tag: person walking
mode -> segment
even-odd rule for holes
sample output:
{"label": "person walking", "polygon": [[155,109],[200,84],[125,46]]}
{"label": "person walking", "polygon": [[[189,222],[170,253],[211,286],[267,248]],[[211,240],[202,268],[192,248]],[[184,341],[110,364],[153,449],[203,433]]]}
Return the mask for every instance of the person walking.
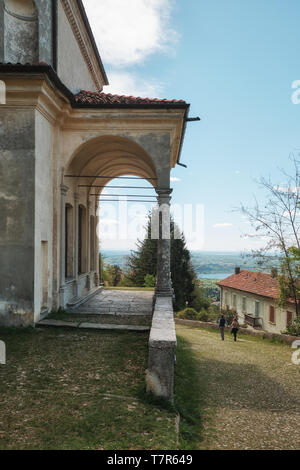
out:
{"label": "person walking", "polygon": [[222,314],[220,318],[219,317],[218,326],[219,328],[222,341],[224,341],[224,333],[226,322],[224,315]]}
{"label": "person walking", "polygon": [[236,343],[237,339],[237,334],[240,326],[238,320],[238,318],[236,317],[234,317],[232,322],[231,325],[231,334],[235,335],[234,336],[234,340]]}

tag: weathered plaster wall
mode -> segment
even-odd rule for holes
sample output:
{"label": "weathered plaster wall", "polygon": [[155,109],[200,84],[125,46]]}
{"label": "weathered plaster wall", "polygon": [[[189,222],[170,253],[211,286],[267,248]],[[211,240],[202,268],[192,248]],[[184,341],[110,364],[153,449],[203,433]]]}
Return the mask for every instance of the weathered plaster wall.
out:
{"label": "weathered plaster wall", "polygon": [[20,63],[24,64],[37,62],[39,59],[38,15],[35,5],[32,0],[24,2],[17,0],[4,0],[5,5],[4,18],[4,58],[5,62]]}
{"label": "weathered plaster wall", "polygon": [[53,63],[52,46],[53,48],[52,37],[52,0],[34,0],[38,11],[39,23],[39,62],[45,62],[54,65]]}
{"label": "weathered plaster wall", "polygon": [[91,91],[97,91],[93,80],[73,32],[70,24],[60,1],[58,1],[58,74],[63,83],[74,93],[76,93],[82,89],[87,89]]}
{"label": "weathered plaster wall", "polygon": [[0,325],[23,325],[33,323],[34,276],[34,205],[35,141],[34,112],[29,109],[12,109],[1,106],[0,111]]}
{"label": "weathered plaster wall", "polygon": [[53,242],[52,238],[53,228],[53,198],[52,175],[52,157],[53,135],[53,129],[50,123],[43,115],[36,111],[35,116],[35,128],[36,142],[35,157],[36,161],[35,168],[35,193],[36,197],[35,208],[35,273],[34,277],[35,281],[34,286],[34,306],[35,322],[39,319],[43,301],[42,297],[43,287],[43,271],[42,242],[47,242],[48,254],[47,253],[48,263],[47,276],[48,296],[47,305],[43,305],[51,311],[52,305],[52,283],[53,273],[52,268],[53,264],[52,259],[52,252]]}
{"label": "weathered plaster wall", "polygon": [[4,0],[0,0],[0,62],[3,62],[4,60]]}

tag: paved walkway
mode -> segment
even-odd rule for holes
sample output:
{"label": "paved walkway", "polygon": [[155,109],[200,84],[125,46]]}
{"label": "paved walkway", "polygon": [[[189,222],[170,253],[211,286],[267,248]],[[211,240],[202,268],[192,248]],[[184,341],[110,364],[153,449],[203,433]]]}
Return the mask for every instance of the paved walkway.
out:
{"label": "paved walkway", "polygon": [[52,313],[38,323],[39,326],[85,328],[83,329],[116,330],[147,331],[151,328],[152,312],[152,307],[153,291],[148,291],[103,290],[77,307],[71,308],[65,313]]}
{"label": "paved walkway", "polygon": [[103,314],[120,315],[124,314],[129,315],[152,315],[152,306],[153,292],[149,291],[103,290],[76,308],[69,309],[70,313],[99,314]]}

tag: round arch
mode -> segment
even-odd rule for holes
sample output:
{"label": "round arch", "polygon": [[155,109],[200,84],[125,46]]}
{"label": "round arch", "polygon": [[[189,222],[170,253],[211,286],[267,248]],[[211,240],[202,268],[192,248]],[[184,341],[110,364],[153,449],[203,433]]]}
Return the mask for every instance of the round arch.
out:
{"label": "round arch", "polygon": [[[145,150],[134,141],[124,137],[116,136],[101,136],[84,143],[78,148],[72,156],[65,170],[64,175],[68,175],[77,176],[77,184],[80,176],[80,184],[92,186],[98,182],[98,186],[105,186],[114,178],[125,175],[131,175],[144,178],[155,187],[157,186],[157,172],[153,160]],[[94,188],[97,193],[101,194],[103,188]],[[107,176],[98,180],[97,176]],[[67,177],[64,183],[68,184]],[[88,179],[83,177],[88,175]]]}

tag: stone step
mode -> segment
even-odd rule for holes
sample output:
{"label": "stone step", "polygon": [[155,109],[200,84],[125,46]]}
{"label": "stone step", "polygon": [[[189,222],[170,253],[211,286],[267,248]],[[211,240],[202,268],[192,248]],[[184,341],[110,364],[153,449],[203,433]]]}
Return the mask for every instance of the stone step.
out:
{"label": "stone step", "polygon": [[67,321],[58,320],[50,319],[49,320],[45,319],[40,321],[35,325],[38,327],[51,327],[74,328],[86,329],[101,330],[121,330],[136,331],[145,332],[150,330],[150,326],[130,325],[109,324],[99,323],[94,323]]}

